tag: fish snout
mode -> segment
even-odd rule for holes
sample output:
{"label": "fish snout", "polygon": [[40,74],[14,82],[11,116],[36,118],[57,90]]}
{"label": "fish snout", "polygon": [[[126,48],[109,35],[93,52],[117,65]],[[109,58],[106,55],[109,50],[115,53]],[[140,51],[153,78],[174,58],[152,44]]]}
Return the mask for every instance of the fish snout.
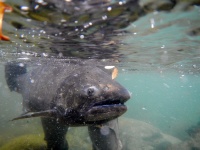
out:
{"label": "fish snout", "polygon": [[131,96],[130,93],[127,89],[123,88],[124,89],[121,89],[119,93],[118,92],[120,99],[121,103],[124,103],[129,100]]}
{"label": "fish snout", "polygon": [[111,86],[111,84],[107,84],[106,87],[105,89],[104,87],[104,90],[106,94],[107,95],[109,96],[107,97],[111,97],[107,99],[111,99],[120,100],[120,101],[122,104],[126,102],[126,101],[130,99],[131,96],[129,91],[121,85],[117,83],[116,84],[112,84]]}

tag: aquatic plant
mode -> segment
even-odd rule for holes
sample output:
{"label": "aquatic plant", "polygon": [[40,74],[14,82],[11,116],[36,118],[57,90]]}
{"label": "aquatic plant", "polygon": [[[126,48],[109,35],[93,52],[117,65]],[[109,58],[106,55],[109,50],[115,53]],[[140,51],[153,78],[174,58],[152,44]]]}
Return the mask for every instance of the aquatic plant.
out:
{"label": "aquatic plant", "polygon": [[46,144],[44,140],[42,139],[44,139],[44,135],[37,135],[32,134],[28,135],[25,135],[17,137],[13,139],[9,142],[1,147],[0,150],[31,150],[29,149],[36,150],[45,150],[46,148]]}

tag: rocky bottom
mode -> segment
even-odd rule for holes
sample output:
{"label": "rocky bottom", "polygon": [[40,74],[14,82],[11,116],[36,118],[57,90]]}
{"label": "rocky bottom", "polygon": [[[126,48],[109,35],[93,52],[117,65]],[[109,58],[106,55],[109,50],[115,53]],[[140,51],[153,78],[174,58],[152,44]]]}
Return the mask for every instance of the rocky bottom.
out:
{"label": "rocky bottom", "polygon": [[[123,150],[134,150],[132,149],[141,150],[176,150],[180,149],[184,150],[195,149],[200,149],[200,132],[197,132],[191,136],[191,138],[185,141],[182,141],[172,136],[162,133],[160,130],[149,124],[141,121],[130,119],[124,118],[120,118],[119,121],[120,135],[122,142],[123,146]],[[27,134],[29,135],[24,135],[14,138],[3,145],[0,149],[1,150],[46,150],[46,144],[44,140],[44,134]],[[68,143],[71,150],[92,150],[91,143],[87,131],[87,127],[75,127],[69,129],[67,136]]]}

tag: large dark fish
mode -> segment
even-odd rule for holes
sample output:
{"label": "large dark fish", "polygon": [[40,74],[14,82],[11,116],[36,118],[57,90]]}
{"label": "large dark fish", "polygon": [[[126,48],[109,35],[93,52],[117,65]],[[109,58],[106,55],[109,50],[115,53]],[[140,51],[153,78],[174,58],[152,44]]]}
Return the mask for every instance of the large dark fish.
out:
{"label": "large dark fish", "polygon": [[67,150],[68,146],[65,140],[65,135],[69,126],[82,126],[87,125],[89,130],[89,134],[93,143],[94,150],[115,150],[122,149],[118,135],[117,121],[115,119],[126,112],[127,108],[124,104],[130,97],[129,92],[121,85],[111,78],[111,74],[108,74],[103,67],[94,61],[71,60],[67,61],[61,61],[51,60],[51,61],[35,65],[29,69],[26,69],[26,64],[22,63],[12,62],[7,63],[5,67],[5,75],[7,83],[11,91],[15,91],[21,93],[23,98],[23,102],[24,114],[18,117],[13,119],[14,120],[33,117],[41,117],[48,149],[59,150]]}

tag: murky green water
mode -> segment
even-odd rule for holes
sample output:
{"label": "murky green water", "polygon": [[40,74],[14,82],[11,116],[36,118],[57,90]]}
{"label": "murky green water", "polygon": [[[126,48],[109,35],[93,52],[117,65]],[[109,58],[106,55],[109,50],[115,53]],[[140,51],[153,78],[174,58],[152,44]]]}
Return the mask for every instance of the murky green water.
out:
{"label": "murky green water", "polygon": [[[155,9],[152,5],[153,10],[144,9],[144,5],[148,4],[147,1],[140,1],[141,9],[136,11],[131,15],[129,10],[131,7],[124,5],[123,11],[119,11],[117,6],[113,6],[114,13],[110,15],[107,10],[103,11],[103,5],[101,11],[93,10],[97,15],[91,15],[69,14],[64,14],[59,10],[47,10],[43,8],[37,12],[29,10],[29,13],[20,10],[20,6],[28,6],[28,1],[20,1],[8,0],[6,1],[15,8],[13,14],[6,14],[4,18],[4,23],[3,32],[11,38],[11,42],[0,41],[0,124],[0,147],[14,138],[22,135],[33,134],[42,137],[42,130],[39,119],[30,119],[12,122],[14,121],[8,121],[22,113],[22,99],[20,95],[9,91],[4,78],[4,63],[10,60],[25,60],[36,61],[52,57],[57,59],[62,58],[82,58],[86,59],[95,58],[101,58],[111,59],[118,63],[120,73],[117,80],[126,87],[132,94],[132,98],[127,103],[128,111],[123,117],[128,118],[128,121],[122,119],[120,125],[122,139],[123,143],[127,144],[124,149],[131,149],[131,143],[135,146],[133,149],[173,149],[186,148],[184,149],[196,148],[200,149],[199,141],[200,137],[199,132],[200,128],[199,124],[200,120],[200,58],[200,9],[198,0],[193,4],[189,4],[185,1],[174,4],[169,3],[170,8],[166,10],[155,11],[159,5],[160,1],[154,1]],[[93,21],[104,20],[106,15],[108,18],[107,22],[99,22],[88,29],[80,30],[88,23]],[[119,20],[108,20],[112,15]],[[81,142],[88,144],[87,135],[86,140]],[[128,24],[124,18],[128,18],[130,21]],[[65,27],[65,22],[70,23]],[[142,135],[148,135],[145,139]],[[171,1],[165,1],[166,4]],[[165,144],[170,141],[170,144]]]}

